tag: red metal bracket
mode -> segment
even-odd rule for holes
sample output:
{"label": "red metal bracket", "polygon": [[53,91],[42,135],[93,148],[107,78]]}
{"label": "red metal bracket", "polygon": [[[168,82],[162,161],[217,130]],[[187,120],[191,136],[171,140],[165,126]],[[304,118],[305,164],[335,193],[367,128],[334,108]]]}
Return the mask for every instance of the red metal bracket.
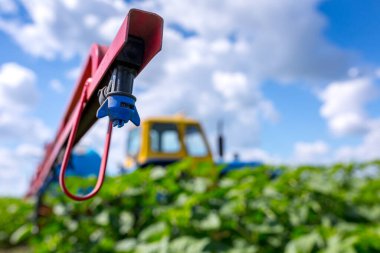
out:
{"label": "red metal bracket", "polygon": [[108,128],[105,141],[103,154],[99,171],[97,182],[95,186],[91,192],[83,196],[74,195],[67,189],[65,179],[65,174],[66,170],[70,157],[79,124],[82,114],[84,106],[87,101],[86,97],[87,95],[88,82],[92,82],[90,78],[85,85],[83,89],[77,114],[76,119],[72,128],[70,134],[68,142],[62,163],[60,172],[59,177],[59,181],[61,188],[66,195],[72,199],[78,201],[83,201],[92,198],[101,188],[104,180],[106,169],[111,138],[112,132],[112,123],[113,122],[109,121]]}

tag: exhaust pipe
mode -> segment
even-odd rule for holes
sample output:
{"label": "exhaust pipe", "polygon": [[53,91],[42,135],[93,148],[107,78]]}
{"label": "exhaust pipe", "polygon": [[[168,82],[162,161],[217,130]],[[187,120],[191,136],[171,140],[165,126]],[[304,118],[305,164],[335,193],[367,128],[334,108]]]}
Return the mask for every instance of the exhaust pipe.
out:
{"label": "exhaust pipe", "polygon": [[218,152],[219,160],[222,161],[224,160],[224,142],[223,129],[223,120],[219,120],[217,126],[217,131],[218,135],[217,140]]}

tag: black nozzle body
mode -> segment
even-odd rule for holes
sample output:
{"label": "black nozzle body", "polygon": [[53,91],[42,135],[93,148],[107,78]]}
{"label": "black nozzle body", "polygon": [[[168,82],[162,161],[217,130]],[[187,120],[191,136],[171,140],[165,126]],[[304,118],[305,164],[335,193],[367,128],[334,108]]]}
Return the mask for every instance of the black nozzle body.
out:
{"label": "black nozzle body", "polygon": [[135,100],[137,99],[132,95],[134,78],[135,78],[143,62],[144,52],[145,48],[143,40],[137,37],[129,36],[127,42],[121,51],[116,58],[110,69],[109,76],[110,76],[109,80],[108,85],[99,90],[98,95],[101,106],[108,96],[115,95],[127,96],[132,98]]}
{"label": "black nozzle body", "polygon": [[136,75],[136,72],[128,67],[123,65],[120,65],[113,67],[110,80],[108,85],[99,90],[98,94],[99,98],[99,103],[101,104],[105,101],[108,96],[113,95],[118,95],[127,96],[132,98],[135,100],[137,99],[132,95],[133,87],[133,82]]}

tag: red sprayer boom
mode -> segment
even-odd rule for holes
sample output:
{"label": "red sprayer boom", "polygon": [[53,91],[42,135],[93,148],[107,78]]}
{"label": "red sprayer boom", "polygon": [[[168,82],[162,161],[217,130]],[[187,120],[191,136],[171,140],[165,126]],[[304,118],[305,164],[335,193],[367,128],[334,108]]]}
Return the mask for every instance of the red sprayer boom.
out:
{"label": "red sprayer boom", "polygon": [[[55,166],[62,164],[59,179],[62,190],[70,197],[75,200],[84,200],[92,197],[98,192],[104,179],[109,147],[113,126],[121,127],[129,121],[138,126],[141,122],[135,104],[136,98],[132,95],[133,83],[134,79],[157,53],[161,50],[162,44],[163,22],[162,18],[155,14],[135,9],[131,9],[126,17],[113,41],[109,47],[93,44],[88,57],[54,139],[45,149],[45,155],[31,182],[27,196],[32,196],[38,193],[48,176]],[[69,192],[65,184],[65,172],[72,148],[84,135],[98,119],[105,116],[109,116],[109,121],[104,150],[97,183],[92,192],[84,196],[77,196]],[[63,160],[58,157],[64,152]]]}

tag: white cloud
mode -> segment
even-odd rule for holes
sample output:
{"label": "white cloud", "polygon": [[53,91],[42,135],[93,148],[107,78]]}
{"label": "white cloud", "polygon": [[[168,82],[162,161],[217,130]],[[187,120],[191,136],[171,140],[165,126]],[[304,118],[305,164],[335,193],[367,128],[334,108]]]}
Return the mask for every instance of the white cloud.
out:
{"label": "white cloud", "polygon": [[311,142],[299,142],[295,143],[294,148],[293,162],[303,164],[317,164],[325,162],[330,161],[326,156],[330,150],[329,146],[323,141],[317,140],[319,141]]}
{"label": "white cloud", "polygon": [[25,110],[32,106],[36,103],[38,97],[38,93],[35,84],[36,80],[36,76],[33,71],[16,63],[10,62],[4,64],[0,66],[0,110],[8,110],[12,111],[17,110]]}
{"label": "white cloud", "polygon": [[92,14],[87,14],[89,15],[85,15],[83,21],[84,19],[84,25],[89,28],[94,28],[98,23],[99,25],[99,20],[96,15]]}
{"label": "white cloud", "polygon": [[64,88],[64,87],[60,81],[56,79],[52,79],[54,80],[51,80],[49,84],[51,89],[55,92],[58,93],[63,93],[65,89]]}
{"label": "white cloud", "polygon": [[111,19],[123,18],[127,12],[127,6],[121,1],[116,1],[108,2],[99,0],[95,1],[76,1],[70,0],[50,1],[28,0],[20,0],[30,18],[29,22],[22,22],[17,17],[12,19],[0,19],[0,29],[9,34],[21,47],[26,52],[32,55],[49,59],[54,59],[58,57],[71,58],[76,55],[83,55],[87,53],[90,45],[94,42],[103,43],[109,43],[115,35],[107,32],[107,28],[113,31],[118,27],[106,26],[102,32],[96,27],[100,24],[110,24]]}
{"label": "white cloud", "polygon": [[375,76],[379,79],[380,79],[380,68],[378,68],[375,72]]}
{"label": "white cloud", "polygon": [[66,76],[68,79],[75,80],[80,77],[78,76],[80,75],[82,70],[82,66],[79,66],[69,70],[66,74]]}
{"label": "white cloud", "polygon": [[258,148],[243,148],[245,149],[240,149],[232,151],[229,152],[226,157],[227,161],[234,159],[234,154],[238,154],[240,160],[243,161],[251,161],[249,162],[255,161],[273,165],[282,163],[283,159],[262,149]]}
{"label": "white cloud", "polygon": [[100,25],[99,32],[100,35],[105,38],[110,38],[110,41],[115,36],[119,28],[123,21],[124,17],[125,16],[120,16],[118,17],[113,17],[109,18],[104,22]]}
{"label": "white cloud", "polygon": [[0,136],[2,141],[1,144],[5,143],[7,141],[11,142],[22,141],[34,141],[40,143],[48,140],[49,137],[51,137],[51,130],[45,124],[41,119],[29,116],[22,114],[8,113],[0,113]]}
{"label": "white cloud", "polygon": [[344,81],[333,82],[319,93],[319,97],[322,101],[322,106],[319,113],[327,120],[328,127],[334,135],[341,137],[352,135],[359,135],[363,137],[361,143],[357,145],[344,145],[332,151],[330,156],[325,158],[331,161],[366,161],[380,158],[380,153],[379,149],[380,141],[380,118],[374,117],[370,117],[366,109],[367,104],[379,96],[379,90],[376,86],[377,79],[376,72],[373,74],[369,73],[361,76],[358,68],[350,68],[349,75],[354,78]]}
{"label": "white cloud", "polygon": [[[335,77],[344,74],[347,68],[348,54],[338,49],[325,40],[322,33],[326,25],[326,19],[317,11],[317,6],[320,0],[310,0],[295,4],[292,0],[278,1],[271,0],[245,1],[228,0],[222,1],[210,1],[192,0],[186,1],[166,0],[154,1],[150,0],[128,3],[121,1],[108,2],[99,0],[89,2],[85,1],[72,1],[63,0],[51,2],[47,2],[36,0],[21,0],[32,21],[25,24],[17,19],[12,20],[0,19],[0,28],[12,36],[19,45],[28,53],[49,59],[53,59],[59,56],[68,57],[85,54],[92,42],[105,43],[110,42],[129,8],[134,7],[153,11],[162,15],[168,25],[175,23],[195,33],[207,43],[209,51],[220,55],[227,54],[229,60],[221,63],[227,65],[244,64],[262,78],[272,77],[290,82],[295,79],[319,79]],[[230,43],[230,36],[234,36],[234,43]],[[239,52],[245,53],[239,58]]]}
{"label": "white cloud", "polygon": [[43,150],[41,146],[38,146],[26,143],[22,143],[24,144],[20,144],[16,149],[16,153],[21,157],[26,158],[41,158],[43,154]]}
{"label": "white cloud", "polygon": [[27,189],[29,182],[30,177],[35,169],[38,163],[41,158],[42,150],[38,146],[27,144],[22,144],[14,148],[4,148],[0,146],[0,194],[10,196],[22,196]]}
{"label": "white cloud", "polygon": [[66,0],[62,1],[62,2],[68,9],[73,10],[78,7],[78,0]]}
{"label": "white cloud", "polygon": [[[331,78],[344,75],[348,67],[350,55],[333,46],[324,39],[322,32],[326,25],[326,21],[316,8],[320,1],[313,0],[295,4],[292,0],[279,2],[270,0],[248,1],[238,1],[234,0],[220,1],[162,1],[162,5],[158,4],[160,8],[160,13],[170,22],[178,23],[190,31],[194,31],[207,41],[212,50],[215,46],[223,52],[229,53],[229,61],[221,62],[227,65],[242,62],[259,77],[267,77],[289,81],[296,79],[318,80],[326,78]],[[220,41],[234,34],[236,44],[245,44],[245,54],[240,57],[234,52],[228,51],[228,44]]]}
{"label": "white cloud", "polygon": [[248,81],[246,76],[242,73],[238,72],[231,73],[225,72],[217,71],[213,73],[212,78],[214,88],[226,98],[229,99],[239,99],[239,95],[240,96],[248,92]]}
{"label": "white cloud", "polygon": [[355,146],[344,146],[340,148],[336,151],[336,156],[337,160],[344,161],[366,161],[380,158],[380,119],[374,119],[371,123],[368,133],[364,136],[363,140],[359,145]]}
{"label": "white cloud", "polygon": [[362,141],[357,145],[343,145],[332,152],[330,157],[331,161],[366,161],[380,158],[380,149],[378,148],[380,144],[380,118],[377,116],[370,116],[367,110],[368,103],[378,98],[380,93],[377,84],[379,77],[376,70],[374,72],[362,73],[357,67],[349,69],[349,75],[353,78],[343,81],[333,82],[319,93],[319,97],[322,101],[322,106],[320,110],[320,115],[327,120],[328,127],[333,134],[337,136],[342,137],[353,135],[358,135],[362,137]]}
{"label": "white cloud", "polygon": [[[13,132],[9,133],[10,129],[16,125],[10,126],[6,129],[0,122],[0,140],[1,138],[0,147],[0,195],[21,196],[25,193],[29,184],[31,177],[35,172],[39,163],[42,158],[43,152],[44,140],[51,138],[50,131],[46,126],[41,123],[42,125],[38,126],[34,120],[24,121],[27,126],[19,130],[24,132],[13,133]],[[11,144],[7,145],[7,140],[9,140]],[[16,146],[11,143],[18,143]]]}
{"label": "white cloud", "polygon": [[10,0],[4,0],[0,1],[0,13],[7,13],[5,14],[13,13],[17,11],[17,6],[14,1]]}
{"label": "white cloud", "polygon": [[319,96],[323,103],[320,112],[321,116],[325,118],[332,133],[338,136],[343,136],[353,134],[358,134],[366,133],[369,128],[369,120],[366,114],[365,109],[366,104],[377,96],[378,91],[370,78],[363,78],[365,77],[338,82],[334,82],[328,85],[325,89],[321,91]]}
{"label": "white cloud", "polygon": [[36,104],[39,94],[36,84],[36,74],[31,70],[15,63],[5,63],[0,66],[0,136],[3,144],[6,141],[19,141],[24,140],[29,141],[42,141],[51,135],[50,131],[40,119],[27,115],[26,112],[30,112]]}
{"label": "white cloud", "polygon": [[36,84],[36,74],[31,70],[15,63],[4,63],[0,68],[0,168],[0,194],[5,195],[19,196],[25,192],[29,179],[39,160],[42,154],[41,148],[46,140],[51,137],[51,130],[39,119],[28,114],[35,108],[39,94]]}

